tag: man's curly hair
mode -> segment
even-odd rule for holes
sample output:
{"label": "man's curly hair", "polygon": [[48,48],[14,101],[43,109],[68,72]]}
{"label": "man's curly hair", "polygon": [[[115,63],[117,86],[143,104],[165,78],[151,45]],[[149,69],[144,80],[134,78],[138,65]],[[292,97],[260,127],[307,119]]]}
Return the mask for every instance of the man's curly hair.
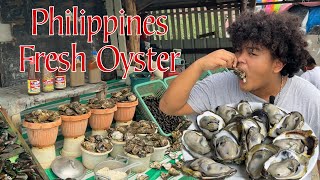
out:
{"label": "man's curly hair", "polygon": [[293,77],[294,73],[298,72],[300,68],[306,64],[305,54],[302,52],[307,45],[307,43],[304,39],[303,34],[299,27],[300,27],[300,21],[299,17],[292,15],[288,13],[274,13],[268,14],[263,11],[255,12],[249,11],[241,14],[234,23],[233,22],[227,30],[229,34],[234,48],[241,48],[244,44],[249,42],[257,45],[261,45],[265,47],[270,50],[271,54],[274,59],[279,58],[285,65],[281,71],[281,75],[286,76]]}

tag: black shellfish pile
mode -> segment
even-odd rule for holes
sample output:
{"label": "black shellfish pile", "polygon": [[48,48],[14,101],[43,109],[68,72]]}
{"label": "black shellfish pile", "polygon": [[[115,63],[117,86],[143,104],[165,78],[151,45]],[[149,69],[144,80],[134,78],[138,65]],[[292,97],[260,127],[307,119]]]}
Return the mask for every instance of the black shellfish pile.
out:
{"label": "black shellfish pile", "polygon": [[[10,131],[8,124],[0,118],[0,179],[20,179],[24,180],[31,179],[42,179],[38,171],[37,166],[33,161],[32,156],[25,152],[22,146],[17,143],[17,138],[18,139],[16,135]],[[18,155],[18,158],[13,163],[8,159],[15,156]]]}
{"label": "black shellfish pile", "polygon": [[143,99],[148,108],[154,117],[157,121],[162,130],[166,133],[170,133],[177,129],[178,126],[184,121],[185,121],[182,117],[178,116],[171,116],[167,115],[160,111],[159,106],[160,99],[154,96],[145,96],[147,97],[143,97]]}

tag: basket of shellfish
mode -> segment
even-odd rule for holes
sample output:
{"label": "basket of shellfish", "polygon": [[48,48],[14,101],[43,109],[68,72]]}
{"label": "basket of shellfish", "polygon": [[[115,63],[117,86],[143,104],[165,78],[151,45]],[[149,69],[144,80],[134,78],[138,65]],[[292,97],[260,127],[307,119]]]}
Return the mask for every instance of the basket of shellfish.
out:
{"label": "basket of shellfish", "polygon": [[26,129],[27,130],[28,138],[32,146],[39,147],[45,147],[50,146],[55,144],[57,137],[58,133],[58,129],[62,122],[59,113],[56,111],[38,109],[30,113],[25,115],[25,120],[23,121],[23,125]]}
{"label": "basket of shellfish", "polygon": [[93,98],[88,100],[88,105],[91,110],[91,115],[89,119],[89,123],[90,127],[94,130],[105,130],[109,129],[112,123],[114,115],[114,113],[117,109],[116,102],[112,99],[103,99]]}
{"label": "basket of shellfish", "polygon": [[284,110],[270,103],[255,103],[244,101],[238,103],[218,106],[215,111],[207,111],[197,116],[196,122],[183,132],[181,139],[183,148],[183,156],[186,161],[183,167],[183,171],[189,175],[199,178],[208,179],[213,178],[251,179],[305,179],[312,170],[316,164],[319,153],[318,144],[318,140],[308,124],[304,123],[304,118],[302,114],[296,111],[290,112]]}
{"label": "basket of shellfish", "polygon": [[160,134],[166,136],[171,136],[173,131],[177,130],[180,126],[182,122],[186,121],[186,118],[183,116],[169,116],[165,114],[159,110],[159,105],[160,99],[165,92],[167,88],[167,87],[162,80],[156,80],[148,82],[139,84],[134,87],[134,91],[138,98],[139,102],[138,109],[137,107],[137,112],[142,116],[141,118],[150,120],[157,125]]}
{"label": "basket of shellfish", "polygon": [[69,104],[60,105],[59,108],[58,106],[60,117],[61,115],[62,123],[61,127],[63,136],[66,137],[70,138],[77,137],[84,135],[85,132],[87,127],[89,117],[91,116],[91,112],[89,107],[88,106],[84,104],[80,104],[79,102],[73,102]]}
{"label": "basket of shellfish", "polygon": [[108,155],[113,149],[113,145],[110,139],[104,137],[100,135],[95,135],[87,137],[86,137],[82,143],[81,142],[82,159],[84,166],[89,169],[94,169],[95,166],[101,162],[105,161],[107,159]]}
{"label": "basket of shellfish", "polygon": [[117,110],[114,115],[114,119],[119,122],[127,122],[132,120],[134,116],[136,108],[137,104],[138,106],[138,101],[136,96],[134,93],[133,94],[129,88],[126,88],[122,90],[111,94],[112,96],[111,98],[116,102]]}

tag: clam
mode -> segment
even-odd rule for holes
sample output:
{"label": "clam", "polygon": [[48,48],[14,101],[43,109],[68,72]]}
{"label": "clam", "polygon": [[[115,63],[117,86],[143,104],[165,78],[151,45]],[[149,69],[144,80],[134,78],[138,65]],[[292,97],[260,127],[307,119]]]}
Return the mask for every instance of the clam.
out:
{"label": "clam", "polygon": [[312,131],[310,130],[305,131],[301,130],[295,130],[291,131],[288,131],[281,134],[273,140],[273,144],[281,149],[289,149],[294,151],[299,154],[303,154],[305,156],[309,158],[314,154],[314,151],[318,144],[318,139],[314,136],[312,135]]}
{"label": "clam", "polygon": [[210,156],[211,149],[208,143],[208,142],[202,133],[196,131],[190,130],[186,130],[183,132],[182,139],[182,144],[184,147],[193,157],[198,158],[204,156]]}
{"label": "clam", "polygon": [[283,117],[279,122],[280,123],[275,124],[273,128],[271,130],[270,128],[269,135],[271,137],[276,137],[282,133],[286,131],[294,130],[298,130],[301,129],[304,124],[304,119],[301,113],[297,112],[293,111],[295,112],[292,112]]}
{"label": "clam", "polygon": [[247,117],[251,115],[253,111],[251,106],[248,102],[248,101],[241,100],[237,105],[236,110],[242,115],[246,117]]}
{"label": "clam", "polygon": [[262,172],[264,164],[269,158],[278,152],[278,148],[272,145],[260,144],[259,144],[250,149],[250,150],[246,155],[245,166],[246,164],[246,170],[251,179],[260,179],[262,176]]}
{"label": "clam", "polygon": [[[235,169],[230,167],[223,164],[217,162],[209,158],[205,157],[202,157],[194,160],[188,161],[183,165],[182,169],[184,170],[189,169],[189,173],[194,176],[197,174],[198,178],[200,176],[201,179],[222,179],[233,176],[238,171]],[[200,172],[200,174],[199,173],[194,173],[196,172]]]}
{"label": "clam", "polygon": [[236,115],[239,114],[237,110],[235,108],[225,105],[221,105],[223,106],[218,106],[216,109],[216,114],[220,116],[224,120],[227,125],[231,119]]}
{"label": "clam", "polygon": [[277,106],[274,105],[269,103],[264,103],[263,106],[263,111],[266,112],[267,115],[269,120],[270,126],[272,127],[276,124],[280,122],[280,121],[286,114],[286,112],[285,112],[277,107]]}
{"label": "clam", "polygon": [[210,112],[211,111],[207,111],[202,114],[198,116],[197,117],[197,125],[207,139],[211,139],[213,135],[220,131],[225,125],[224,120],[219,116],[214,113]]}
{"label": "clam", "polygon": [[294,151],[288,150],[280,150],[278,153],[270,157],[264,164],[264,166],[263,173],[265,177],[270,177],[277,179],[299,179],[303,177],[306,174],[307,170],[308,160],[305,156],[296,154]]}
{"label": "clam", "polygon": [[234,162],[239,164],[240,163],[244,160],[243,151],[242,147],[236,139],[230,132],[225,130],[221,130],[220,132],[214,135],[211,141],[210,145],[212,146],[213,154],[214,158],[219,161],[224,162]]}

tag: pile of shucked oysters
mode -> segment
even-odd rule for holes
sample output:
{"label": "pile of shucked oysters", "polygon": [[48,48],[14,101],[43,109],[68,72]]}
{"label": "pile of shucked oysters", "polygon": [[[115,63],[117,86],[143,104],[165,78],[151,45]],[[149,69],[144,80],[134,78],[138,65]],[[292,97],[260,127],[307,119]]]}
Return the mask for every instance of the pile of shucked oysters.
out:
{"label": "pile of shucked oysters", "polygon": [[304,117],[298,112],[293,112],[287,113],[272,104],[264,103],[261,109],[254,110],[247,101],[240,101],[234,108],[227,105],[218,106],[215,112],[207,111],[197,117],[197,125],[199,130],[184,130],[182,137],[182,144],[184,149],[196,159],[188,161],[184,164],[183,171],[196,177],[216,179],[229,177],[235,175],[237,170],[227,165],[227,163],[242,164],[244,163],[248,174],[251,179],[299,179],[306,174],[309,161],[318,145],[318,139],[312,135],[312,130],[300,130],[304,124]]}
{"label": "pile of shucked oysters", "polygon": [[111,98],[115,100],[117,102],[122,102],[120,103],[129,102],[133,102],[137,100],[137,98],[135,94],[131,92],[129,88],[126,88],[122,90],[114,93],[111,93],[112,97]]}
{"label": "pile of shucked oysters", "polygon": [[58,108],[59,110],[59,114],[62,115],[73,116],[87,114],[90,110],[90,108],[86,105],[78,103],[80,102],[74,101],[76,102],[73,102],[69,104],[60,105]]}
{"label": "pile of shucked oysters", "polygon": [[59,113],[57,111],[45,110],[38,109],[34,111],[33,111],[30,113],[25,115],[25,119],[27,122],[36,123],[48,123],[53,122],[59,119],[60,117]]}
{"label": "pile of shucked oysters", "polygon": [[103,153],[109,151],[113,148],[113,144],[111,143],[110,139],[104,137],[100,135],[91,135],[93,136],[86,137],[84,141],[81,143],[82,147],[88,151],[93,152],[99,153]]}
{"label": "pile of shucked oysters", "polygon": [[105,99],[91,98],[93,99],[89,99],[88,103],[88,107],[92,109],[108,109],[112,108],[116,105],[114,100],[112,99]]}

